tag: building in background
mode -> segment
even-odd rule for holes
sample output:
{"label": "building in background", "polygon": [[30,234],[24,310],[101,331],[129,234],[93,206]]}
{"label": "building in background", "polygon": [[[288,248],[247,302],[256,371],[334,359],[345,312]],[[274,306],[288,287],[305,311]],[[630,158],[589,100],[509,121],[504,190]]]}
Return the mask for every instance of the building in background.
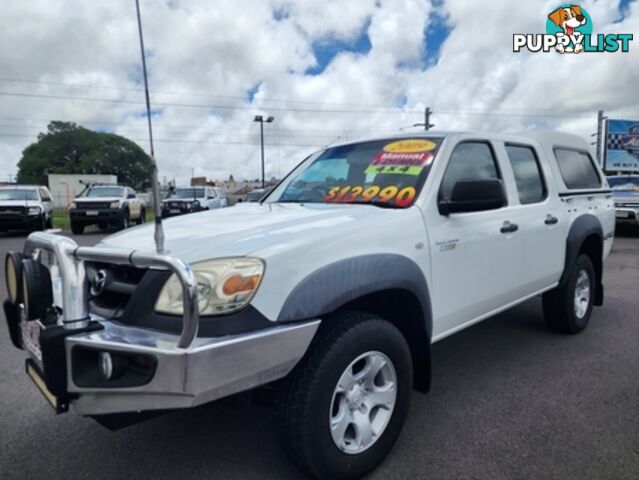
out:
{"label": "building in background", "polygon": [[84,190],[86,184],[94,183],[117,184],[117,176],[104,174],[48,174],[48,186],[53,198],[54,205],[58,208],[67,207],[73,200],[77,196]]}

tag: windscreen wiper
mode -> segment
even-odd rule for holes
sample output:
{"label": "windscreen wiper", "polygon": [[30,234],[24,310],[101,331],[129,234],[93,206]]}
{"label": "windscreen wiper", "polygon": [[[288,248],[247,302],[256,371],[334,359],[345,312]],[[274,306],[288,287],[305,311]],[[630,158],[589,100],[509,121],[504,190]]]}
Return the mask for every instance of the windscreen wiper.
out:
{"label": "windscreen wiper", "polygon": [[389,202],[376,201],[354,200],[356,201],[336,202],[338,204],[342,204],[346,205],[350,204],[361,205],[368,205],[377,207],[382,208],[398,208],[397,206]]}

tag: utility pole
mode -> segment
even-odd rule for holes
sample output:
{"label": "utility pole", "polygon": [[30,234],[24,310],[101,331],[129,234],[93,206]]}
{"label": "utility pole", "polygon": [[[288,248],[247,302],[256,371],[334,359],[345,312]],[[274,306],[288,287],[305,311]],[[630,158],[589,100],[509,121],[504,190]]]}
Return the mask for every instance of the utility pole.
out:
{"label": "utility pole", "polygon": [[434,112],[428,107],[427,106],[424,112],[424,122],[422,123],[417,123],[413,125],[414,127],[423,126],[425,131],[427,131],[431,128],[435,126],[435,125],[430,123],[430,115]]}
{"label": "utility pole", "polygon": [[603,132],[604,122],[605,118],[603,109],[598,111],[597,121],[596,144],[596,155],[598,164],[603,167],[602,161],[604,148],[604,143]]}
{"label": "utility pole", "polygon": [[274,119],[274,116],[269,116],[265,119],[263,115],[256,115],[253,120],[260,123],[260,128],[261,150],[261,170],[262,188],[265,188],[265,170],[264,147],[264,123],[272,123]]}

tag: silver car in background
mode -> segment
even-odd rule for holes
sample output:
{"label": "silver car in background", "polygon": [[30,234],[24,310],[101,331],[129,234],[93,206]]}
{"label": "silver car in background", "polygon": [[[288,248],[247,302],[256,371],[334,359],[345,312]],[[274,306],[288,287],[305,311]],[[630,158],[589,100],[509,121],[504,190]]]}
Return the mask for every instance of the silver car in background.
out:
{"label": "silver car in background", "polygon": [[607,177],[608,182],[611,188],[615,207],[616,224],[629,224],[639,226],[639,175],[616,175]]}

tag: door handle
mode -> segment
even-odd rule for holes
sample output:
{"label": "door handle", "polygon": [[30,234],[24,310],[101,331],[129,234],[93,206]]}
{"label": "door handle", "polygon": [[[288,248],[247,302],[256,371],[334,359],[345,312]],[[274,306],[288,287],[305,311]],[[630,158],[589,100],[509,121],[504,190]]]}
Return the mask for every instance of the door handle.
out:
{"label": "door handle", "polygon": [[510,222],[506,220],[500,230],[502,234],[503,233],[509,233],[516,232],[518,229],[518,225]]}
{"label": "door handle", "polygon": [[547,225],[553,225],[558,223],[558,218],[548,214],[544,222]]}

